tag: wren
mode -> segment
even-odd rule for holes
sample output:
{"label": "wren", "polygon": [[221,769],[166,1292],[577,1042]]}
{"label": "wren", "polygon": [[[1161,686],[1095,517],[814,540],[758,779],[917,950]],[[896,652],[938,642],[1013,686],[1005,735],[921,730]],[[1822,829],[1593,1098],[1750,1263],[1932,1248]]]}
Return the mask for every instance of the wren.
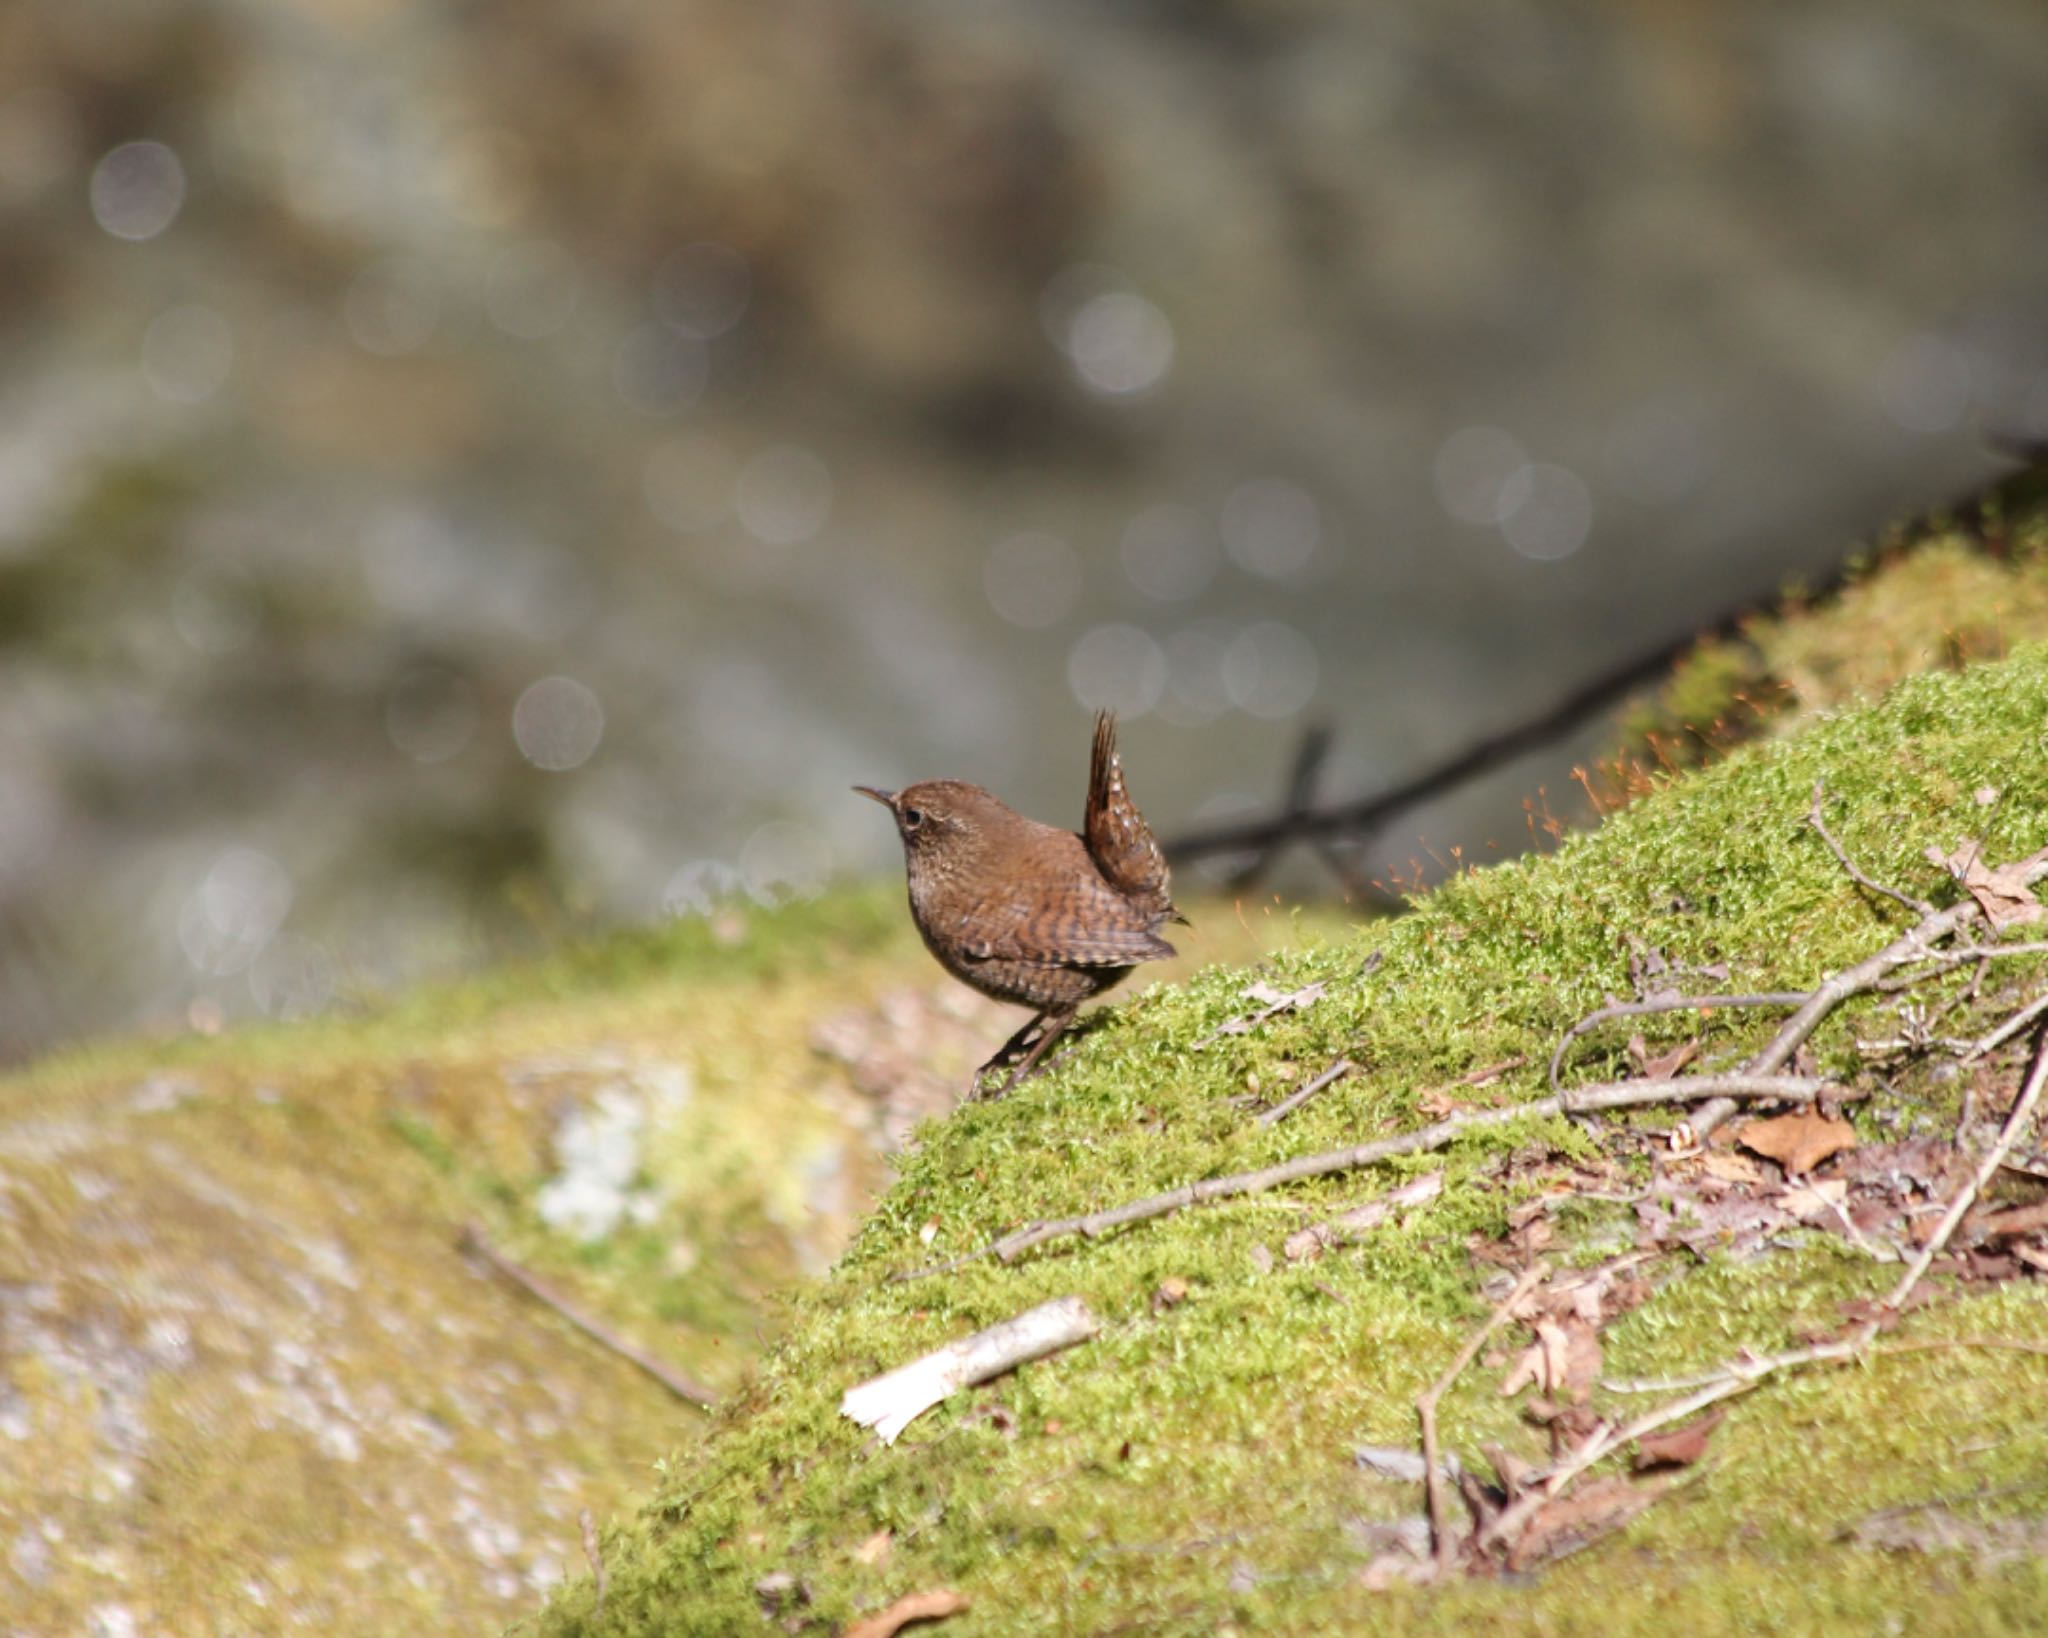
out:
{"label": "wren", "polygon": [[1085,818],[1079,834],[1026,818],[977,785],[946,779],[922,781],[895,792],[853,787],[891,809],[904,847],[911,914],[927,947],[947,971],[987,996],[1035,1008],[1034,1015],[975,1075],[976,1091],[989,1071],[1023,1056],[993,1095],[999,1096],[1030,1075],[1084,1002],[1117,984],[1136,964],[1177,954],[1158,932],[1169,921],[1185,922],[1170,898],[1168,869],[1161,849],[1126,788],[1116,745],[1115,714],[1103,711],[1096,720]]}

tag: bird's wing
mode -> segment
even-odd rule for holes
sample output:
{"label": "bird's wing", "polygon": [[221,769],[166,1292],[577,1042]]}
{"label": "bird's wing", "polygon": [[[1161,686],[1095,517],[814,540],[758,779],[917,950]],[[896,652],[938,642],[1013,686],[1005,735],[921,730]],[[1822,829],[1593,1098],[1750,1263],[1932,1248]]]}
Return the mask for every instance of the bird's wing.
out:
{"label": "bird's wing", "polygon": [[963,913],[958,927],[959,947],[972,959],[1005,959],[1044,965],[1122,966],[1175,956],[1175,948],[1152,932],[1153,916],[1128,902],[1099,879],[1078,875],[1059,884],[1034,883],[1027,889],[994,892]]}

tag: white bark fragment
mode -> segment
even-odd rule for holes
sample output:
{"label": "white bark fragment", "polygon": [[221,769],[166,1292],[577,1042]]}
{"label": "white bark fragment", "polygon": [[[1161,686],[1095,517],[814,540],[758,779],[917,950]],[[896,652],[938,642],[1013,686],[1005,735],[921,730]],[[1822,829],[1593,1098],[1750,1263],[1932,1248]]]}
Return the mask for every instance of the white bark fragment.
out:
{"label": "white bark fragment", "polygon": [[1042,1357],[1094,1337],[1100,1324],[1079,1296],[1053,1300],[950,1344],[905,1365],[845,1390],[840,1413],[874,1430],[889,1445],[915,1417],[963,1387],[991,1379],[1016,1366]]}

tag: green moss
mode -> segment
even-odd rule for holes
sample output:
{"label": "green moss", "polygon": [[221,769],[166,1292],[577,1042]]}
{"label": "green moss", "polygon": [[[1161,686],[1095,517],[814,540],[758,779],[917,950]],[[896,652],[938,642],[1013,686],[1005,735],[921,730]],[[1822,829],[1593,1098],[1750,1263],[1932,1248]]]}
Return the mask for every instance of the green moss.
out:
{"label": "green moss", "polygon": [[1651,773],[1695,767],[1754,737],[1783,733],[1821,711],[1875,696],[1906,676],[2001,656],[2016,645],[2048,638],[2048,509],[2037,477],[1993,495],[1967,526],[1952,517],[1934,518],[1885,542],[1883,549],[1853,564],[1840,588],[1817,601],[1795,594],[1744,622],[1739,635],[1708,639],[1679,661],[1661,687],[1622,713],[1611,782],[1621,792],[1639,791]]}
{"label": "green moss", "polygon": [[[587,1582],[563,1590],[534,1627],[545,1634],[732,1632],[759,1626],[755,1582],[789,1571],[812,1597],[791,1619],[824,1630],[909,1589],[955,1584],[975,1600],[959,1632],[1054,1631],[1609,1630],[1682,1618],[1687,1631],[1954,1630],[1952,1586],[1965,1583],[1978,1631],[2037,1626],[2048,1578],[2038,1563],[1993,1570],[1878,1556],[1836,1535],[1870,1506],[1989,1484],[2038,1465],[2044,1436],[2025,1408],[2048,1378],[2048,1359],[1968,1350],[1906,1354],[1766,1388],[1739,1403],[1711,1470],[1614,1540],[1529,1582],[1368,1593],[1358,1520],[1414,1511],[1416,1497],[1359,1472],[1354,1446],[1411,1439],[1414,1394],[1442,1368],[1479,1313],[1466,1237],[1500,1230],[1512,1195],[1498,1166],[1525,1146],[1586,1149],[1569,1125],[1534,1121],[1471,1137],[1437,1159],[1451,1174],[1442,1200],[1358,1247],[1303,1266],[1257,1259],[1308,1216],[1378,1192],[1421,1163],[1312,1184],[904,1284],[887,1276],[1020,1225],[1423,1124],[1425,1092],[1510,1055],[1528,1062],[1479,1098],[1536,1096],[1551,1045],[1573,1020],[1629,984],[1629,959],[1652,947],[1677,966],[1727,965],[1727,989],[1805,986],[1889,939],[1904,913],[1851,887],[1803,820],[1813,782],[1826,779],[1835,832],[1872,874],[1938,898],[1954,890],[1919,854],[1974,835],[1993,858],[2033,851],[2048,828],[2048,649],[2030,648],[2004,663],[1910,681],[1880,706],[1833,717],[1659,792],[1557,852],[1453,879],[1401,920],[1270,957],[1270,982],[1328,984],[1321,1002],[1198,1052],[1191,1045],[1241,1010],[1245,973],[1212,968],[1114,1009],[1066,1065],[1018,1094],[933,1124],[832,1275],[800,1297],[787,1332],[699,1454],[675,1465],[640,1523],[607,1539],[610,1588],[601,1615]],[[1610,1367],[1622,1375],[1697,1372],[1742,1345],[1775,1346],[1896,1276],[1818,1237],[1744,1266],[1669,1267],[1664,1289],[1610,1332]],[[1105,1323],[1095,1342],[948,1401],[885,1450],[835,1412],[845,1386],[975,1328],[1068,1292],[1085,1296]],[[1913,1319],[1910,1335],[2048,1337],[2048,1301],[2023,1285]],[[1536,1437],[1478,1371],[1447,1402],[1446,1427],[1468,1457],[1493,1440],[1536,1459]],[[1362,1066],[1278,1128],[1257,1128],[1234,1098],[1256,1072],[1264,1093],[1341,1055]],[[1708,1054],[1759,1040],[1768,1017],[1730,1014],[1646,1031],[1660,1041],[1700,1028]],[[1813,1043],[1821,1062],[1847,1072],[1869,1004],[1835,1019]],[[1596,1034],[1575,1053],[1569,1073],[1591,1079],[1620,1067],[1619,1041]],[[1915,1082],[1855,1118],[1910,1121]],[[1185,1303],[1156,1309],[1152,1295],[1168,1275],[1189,1282]],[[886,1526],[894,1546],[872,1566],[854,1548]],[[1589,1233],[1624,1226],[1589,1210]]]}

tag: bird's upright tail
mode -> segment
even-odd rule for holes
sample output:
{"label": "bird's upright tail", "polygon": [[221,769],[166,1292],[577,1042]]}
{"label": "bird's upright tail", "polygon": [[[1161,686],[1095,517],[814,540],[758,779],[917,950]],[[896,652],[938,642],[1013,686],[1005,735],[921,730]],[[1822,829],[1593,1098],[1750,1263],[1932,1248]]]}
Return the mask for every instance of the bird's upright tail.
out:
{"label": "bird's upright tail", "polygon": [[1159,922],[1183,919],[1172,902],[1167,862],[1150,828],[1127,791],[1116,746],[1115,713],[1105,710],[1096,719],[1083,839],[1093,861],[1105,879],[1121,893],[1155,915]]}

